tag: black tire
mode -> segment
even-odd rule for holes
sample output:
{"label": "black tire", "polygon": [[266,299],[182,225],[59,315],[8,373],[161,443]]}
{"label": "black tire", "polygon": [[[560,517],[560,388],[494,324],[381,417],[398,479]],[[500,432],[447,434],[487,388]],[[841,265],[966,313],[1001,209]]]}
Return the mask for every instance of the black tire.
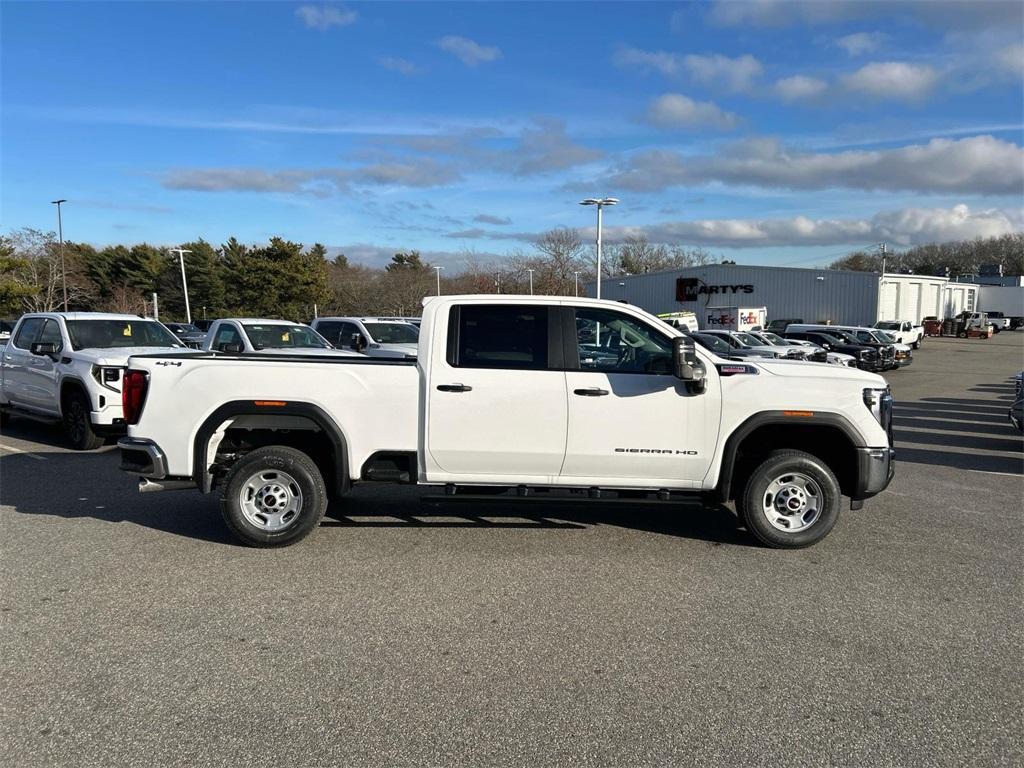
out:
{"label": "black tire", "polygon": [[919,339],[913,342],[912,347],[914,349],[920,349],[922,341],[923,340]]}
{"label": "black tire", "polygon": [[[308,455],[294,448],[282,446],[271,446],[253,450],[233,465],[224,480],[221,493],[221,511],[228,528],[245,544],[255,547],[278,547],[296,543],[307,536],[319,525],[327,506],[327,490],[320,470]],[[262,498],[276,501],[282,499],[281,504],[295,505],[294,509],[285,509],[285,516],[278,521],[270,514],[262,514],[263,524],[259,524],[260,513],[268,509],[262,502]],[[266,490],[266,497],[259,497],[260,491],[252,490],[256,485]],[[243,501],[243,492],[249,486],[249,504]]]}
{"label": "black tire", "polygon": [[72,390],[65,399],[63,406],[63,420],[65,432],[72,446],[78,451],[95,450],[104,444],[105,438],[96,434],[91,423],[90,414],[91,409],[89,402],[84,394],[77,390]]}
{"label": "black tire", "polygon": [[9,424],[10,420],[10,413],[5,409],[0,409],[0,427],[5,427]]}
{"label": "black tire", "polygon": [[[779,450],[773,452],[751,473],[739,503],[740,516],[749,532],[761,542],[772,548],[801,548],[810,546],[824,539],[831,531],[838,519],[841,496],[839,484],[833,472],[821,459],[805,452],[793,450]],[[774,481],[791,476],[809,478],[816,487],[817,493],[811,495],[805,487],[805,496],[816,499],[817,515],[809,519],[807,527],[791,532],[772,524],[763,506],[768,501],[769,487]],[[781,491],[772,501],[783,498]],[[783,516],[779,513],[775,517],[781,520]],[[786,487],[799,488],[795,485]]]}

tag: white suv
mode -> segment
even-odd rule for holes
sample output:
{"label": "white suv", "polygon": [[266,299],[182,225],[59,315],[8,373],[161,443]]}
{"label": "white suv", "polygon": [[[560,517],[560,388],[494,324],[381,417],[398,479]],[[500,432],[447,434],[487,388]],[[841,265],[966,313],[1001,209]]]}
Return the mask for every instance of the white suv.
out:
{"label": "white suv", "polygon": [[337,347],[356,351],[372,357],[386,358],[413,359],[417,356],[419,333],[419,328],[409,321],[375,317],[321,317],[313,320],[311,327]]}
{"label": "white suv", "polygon": [[62,421],[74,447],[81,450],[93,449],[102,445],[106,436],[125,432],[122,411],[121,378],[131,355],[187,348],[160,322],[142,316],[83,312],[79,313],[33,313],[22,316],[3,352],[0,377],[0,414],[5,421],[11,412],[44,421]]}

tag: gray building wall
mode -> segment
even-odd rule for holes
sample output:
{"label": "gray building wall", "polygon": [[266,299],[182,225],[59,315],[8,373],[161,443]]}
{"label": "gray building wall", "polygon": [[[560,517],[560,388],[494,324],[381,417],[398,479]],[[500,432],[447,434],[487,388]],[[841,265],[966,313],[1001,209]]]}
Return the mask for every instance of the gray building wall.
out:
{"label": "gray building wall", "polygon": [[[876,319],[880,275],[873,273],[779,267],[732,265],[710,265],[656,273],[605,279],[602,283],[602,299],[623,300],[655,314],[687,310],[695,312],[700,320],[707,306],[767,307],[769,321],[778,318],[799,318],[810,323],[825,321],[840,324],[873,324]],[[750,285],[754,290],[750,293],[701,294],[696,301],[676,302],[676,281],[678,277],[698,279],[708,286]],[[596,281],[585,284],[586,296],[596,296]]]}

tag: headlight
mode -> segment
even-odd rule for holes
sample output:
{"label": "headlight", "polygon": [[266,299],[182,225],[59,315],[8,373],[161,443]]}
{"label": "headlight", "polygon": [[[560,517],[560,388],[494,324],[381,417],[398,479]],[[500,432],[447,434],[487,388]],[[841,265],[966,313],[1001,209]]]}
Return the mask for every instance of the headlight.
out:
{"label": "headlight", "polygon": [[874,417],[888,434],[891,424],[893,400],[889,388],[865,388],[863,391],[863,399],[866,406],[871,412]]}

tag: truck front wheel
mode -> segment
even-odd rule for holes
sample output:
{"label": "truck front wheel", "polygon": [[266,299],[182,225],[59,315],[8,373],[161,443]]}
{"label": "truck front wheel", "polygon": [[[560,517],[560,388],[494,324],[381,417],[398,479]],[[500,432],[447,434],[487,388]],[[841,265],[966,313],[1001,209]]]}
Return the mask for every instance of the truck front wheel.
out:
{"label": "truck front wheel", "polygon": [[813,545],[827,536],[838,519],[841,493],[837,479],[829,467],[817,457],[804,452],[792,450],[780,450],[771,453],[751,474],[742,497],[739,511],[748,531],[764,544],[776,548],[799,548]]}
{"label": "truck front wheel", "polygon": [[258,547],[276,547],[296,543],[311,533],[319,524],[326,510],[327,494],[322,474],[309,456],[293,447],[271,446],[253,450],[231,467],[222,486],[221,508],[224,519],[230,530],[247,545]]}
{"label": "truck front wheel", "polygon": [[101,436],[96,434],[91,423],[89,402],[84,394],[77,390],[72,390],[65,399],[63,416],[65,431],[74,448],[78,450],[93,450],[102,446],[106,440]]}

